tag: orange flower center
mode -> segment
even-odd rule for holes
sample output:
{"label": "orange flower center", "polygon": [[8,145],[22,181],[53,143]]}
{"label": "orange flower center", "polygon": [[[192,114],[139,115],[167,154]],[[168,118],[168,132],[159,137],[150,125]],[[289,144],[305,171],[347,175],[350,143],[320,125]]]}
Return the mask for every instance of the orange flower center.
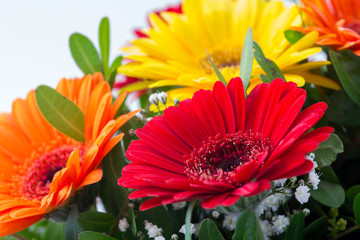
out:
{"label": "orange flower center", "polygon": [[41,155],[37,156],[37,158],[31,160],[30,164],[27,168],[24,164],[24,170],[25,172],[22,178],[22,185],[20,189],[22,196],[30,200],[40,200],[49,193],[49,188],[55,173],[65,167],[69,157],[72,151],[77,148],[81,158],[85,152],[85,148],[82,146],[62,146],[58,148],[45,153]]}
{"label": "orange flower center", "polygon": [[[221,70],[226,67],[227,67],[235,71],[235,70],[239,69],[241,56],[241,49],[236,47],[231,49],[226,50],[219,50],[213,51],[209,53],[211,59],[220,71]],[[200,67],[204,69],[206,73],[210,74],[214,73],[213,67],[212,66],[209,60],[208,56],[206,56],[200,60]]]}
{"label": "orange flower center", "polygon": [[251,133],[249,134],[241,132],[237,132],[236,134],[226,134],[225,136],[221,134],[216,135],[215,138],[209,137],[208,141],[204,141],[201,147],[193,150],[191,154],[185,157],[186,168],[185,172],[190,179],[196,179],[202,181],[207,180],[225,182],[236,185],[238,184],[233,178],[243,165],[249,162],[257,161],[260,154],[267,154],[271,149],[270,141],[259,133]]}

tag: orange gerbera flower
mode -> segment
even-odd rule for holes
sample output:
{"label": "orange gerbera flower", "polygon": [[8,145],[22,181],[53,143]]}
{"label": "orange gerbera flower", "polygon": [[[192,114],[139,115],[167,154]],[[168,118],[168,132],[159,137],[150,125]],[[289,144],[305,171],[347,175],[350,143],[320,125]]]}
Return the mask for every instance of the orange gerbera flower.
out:
{"label": "orange gerbera flower", "polygon": [[352,51],[357,55],[360,56],[360,1],[356,0],[302,0],[303,6],[302,10],[313,23],[306,27],[297,29],[303,32],[308,32],[315,31],[319,32],[320,36],[317,42],[320,45],[328,45],[338,50],[348,49]]}
{"label": "orange gerbera flower", "polygon": [[94,74],[93,76],[89,75],[81,79],[68,80],[63,78],[55,89],[60,93],[75,103],[83,112],[85,116],[84,129],[85,143],[78,142],[59,132],[44,119],[39,110],[36,103],[34,91],[30,91],[25,99],[14,100],[12,113],[0,113],[0,237],[11,234],[24,229],[43,218],[45,214],[65,205],[78,190],[85,186],[99,181],[102,176],[102,170],[98,168],[102,159],[121,139],[124,134],[119,134],[111,138],[125,122],[129,120],[136,112],[131,113],[114,118],[126,95],[122,95],[112,104],[111,88],[108,83],[104,81],[102,74]]}

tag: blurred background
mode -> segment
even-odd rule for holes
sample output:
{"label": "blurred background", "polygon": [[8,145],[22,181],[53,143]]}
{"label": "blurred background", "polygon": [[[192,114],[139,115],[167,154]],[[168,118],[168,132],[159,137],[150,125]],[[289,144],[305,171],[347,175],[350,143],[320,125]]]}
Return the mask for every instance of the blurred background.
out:
{"label": "blurred background", "polygon": [[149,12],[178,4],[180,0],[65,0],[59,1],[35,0],[30,1],[20,0],[0,0],[0,112],[11,112],[12,101],[18,97],[24,98],[29,90],[34,89],[39,85],[43,84],[55,87],[59,80],[64,77],[69,78],[83,76],[71,56],[68,40],[72,33],[77,32],[84,34],[98,47],[98,28],[101,18],[105,16],[109,17],[110,23],[110,60],[112,61],[117,55],[121,54],[120,48],[134,38],[133,29],[138,27],[142,28],[147,26],[147,16]]}

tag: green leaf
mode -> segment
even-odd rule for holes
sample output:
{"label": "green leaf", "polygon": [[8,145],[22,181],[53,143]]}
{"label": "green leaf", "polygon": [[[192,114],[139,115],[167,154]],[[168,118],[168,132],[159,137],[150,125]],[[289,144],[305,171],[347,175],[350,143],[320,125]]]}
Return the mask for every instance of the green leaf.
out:
{"label": "green leaf", "polygon": [[131,230],[133,235],[136,236],[137,232],[137,229],[135,217],[133,209],[129,207],[127,210],[128,217],[130,220]]}
{"label": "green leaf", "polygon": [[304,231],[305,239],[319,240],[324,239],[327,232],[328,222],[327,223],[327,218],[328,217],[324,216],[317,219],[307,226]]}
{"label": "green leaf", "polygon": [[218,78],[226,87],[227,85],[227,83],[225,79],[222,75],[218,68],[217,67],[213,62],[211,59],[211,58],[208,52],[207,51],[208,58]]}
{"label": "green leaf", "polygon": [[83,35],[78,33],[75,33],[70,36],[69,43],[71,52],[74,59],[79,68],[83,71],[84,74],[92,74],[96,72],[102,72],[102,67],[100,59],[97,51],[93,44],[87,37]]}
{"label": "green leaf", "polygon": [[242,52],[240,67],[240,78],[242,79],[244,87],[245,92],[247,90],[251,76],[253,60],[253,39],[252,32],[251,28],[249,28],[246,35],[243,47]]}
{"label": "green leaf", "polygon": [[100,233],[88,231],[85,231],[79,234],[79,240],[116,240],[116,239],[106,235]]}
{"label": "green leaf", "polygon": [[110,40],[109,19],[106,17],[105,17],[101,20],[99,28],[99,43],[102,61],[103,64],[104,74],[105,79],[109,78],[108,77],[109,72],[108,69],[109,54],[110,48]]}
{"label": "green leaf", "polygon": [[101,181],[100,196],[104,204],[106,210],[110,213],[115,217],[118,217],[121,212],[127,207],[128,201],[128,193],[126,189],[121,187],[116,183],[121,175],[122,168],[126,165],[124,157],[122,148],[120,142],[108,153],[102,161],[103,177]]}
{"label": "green leaf", "polygon": [[86,211],[88,212],[83,212],[78,215],[77,220],[78,225],[84,230],[89,231],[104,232],[108,233],[109,232],[112,225],[116,222],[114,217],[113,216],[106,213],[90,211]]}
{"label": "green leaf", "polygon": [[224,239],[224,238],[221,233],[218,229],[215,223],[210,219],[207,219],[203,220],[200,226],[199,233],[199,240],[220,240]]}
{"label": "green leaf", "polygon": [[339,53],[330,50],[329,54],[334,67],[337,74],[342,85],[346,92],[349,96],[356,104],[360,105],[360,67],[359,69],[360,62],[360,58],[354,54],[348,51]]}
{"label": "green leaf", "polygon": [[123,56],[118,56],[113,62],[110,68],[111,71],[114,71],[112,70],[119,68],[117,67],[121,66],[123,58]]}
{"label": "green leaf", "polygon": [[356,185],[351,187],[346,191],[346,202],[351,206],[353,206],[354,200],[356,196],[357,196],[359,192],[360,194],[360,185]]}
{"label": "green leaf", "polygon": [[285,30],[284,33],[286,39],[292,44],[296,43],[296,42],[304,36],[304,34],[298,31],[290,30]]}
{"label": "green leaf", "polygon": [[274,62],[267,58],[266,58],[261,49],[259,45],[254,40],[253,44],[254,50],[255,48],[254,55],[256,60],[260,66],[264,71],[267,77],[270,78],[271,81],[277,78],[280,78],[284,80],[286,79],[278,67]]}
{"label": "green leaf", "polygon": [[55,90],[45,85],[41,85],[36,89],[35,93],[36,101],[41,113],[48,122],[59,131],[68,136],[80,142],[85,142],[84,133],[84,116],[83,112],[79,109],[77,105],[59,93]]}
{"label": "green leaf", "polygon": [[78,209],[76,205],[74,205],[69,215],[65,225],[65,239],[68,240],[77,240],[78,238],[78,232],[79,234],[82,230],[77,224],[77,223],[76,219],[79,213]]}
{"label": "green leaf", "polygon": [[62,240],[65,239],[65,224],[57,223],[49,221],[46,227],[45,237],[44,239],[58,240]]}
{"label": "green leaf", "polygon": [[[340,125],[353,126],[360,125],[360,121],[356,121],[360,118],[360,106],[355,103],[350,98],[345,91],[335,91],[326,101],[328,105],[328,108],[325,114],[327,119],[332,122],[334,122]],[[318,101],[323,101],[322,99]]]}
{"label": "green leaf", "polygon": [[319,144],[318,148],[314,151],[315,155],[315,160],[318,164],[320,168],[327,166],[330,166],[336,159],[337,154],[343,152],[343,146],[342,142],[339,137],[335,134],[330,134],[329,138],[323,142]]}
{"label": "green leaf", "polygon": [[353,205],[354,214],[357,224],[360,225],[360,193],[358,194],[357,194],[354,200]]}
{"label": "green leaf", "polygon": [[232,239],[235,240],[244,239],[250,239],[263,240],[264,238],[260,225],[254,212],[250,210],[246,210],[242,212],[237,221],[235,232]]}
{"label": "green leaf", "polygon": [[292,216],[289,227],[286,233],[285,240],[303,240],[304,238],[304,233],[305,219],[304,215],[302,211],[300,211]]}
{"label": "green leaf", "polygon": [[324,205],[330,207],[338,208],[344,203],[345,199],[345,192],[343,188],[338,184],[325,180],[322,179],[318,186],[318,190],[311,190],[311,197],[313,198]]}

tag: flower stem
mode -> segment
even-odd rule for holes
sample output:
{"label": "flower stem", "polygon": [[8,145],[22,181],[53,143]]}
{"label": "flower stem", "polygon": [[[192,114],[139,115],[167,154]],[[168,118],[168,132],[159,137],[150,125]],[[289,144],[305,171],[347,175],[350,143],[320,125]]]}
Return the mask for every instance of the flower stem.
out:
{"label": "flower stem", "polygon": [[188,208],[186,213],[185,224],[185,240],[189,240],[193,239],[191,237],[190,227],[192,214],[194,207],[196,203],[196,197],[190,204]]}
{"label": "flower stem", "polygon": [[360,226],[358,225],[356,225],[348,229],[343,232],[340,233],[335,236],[335,239],[338,239],[350,233],[360,229]]}

